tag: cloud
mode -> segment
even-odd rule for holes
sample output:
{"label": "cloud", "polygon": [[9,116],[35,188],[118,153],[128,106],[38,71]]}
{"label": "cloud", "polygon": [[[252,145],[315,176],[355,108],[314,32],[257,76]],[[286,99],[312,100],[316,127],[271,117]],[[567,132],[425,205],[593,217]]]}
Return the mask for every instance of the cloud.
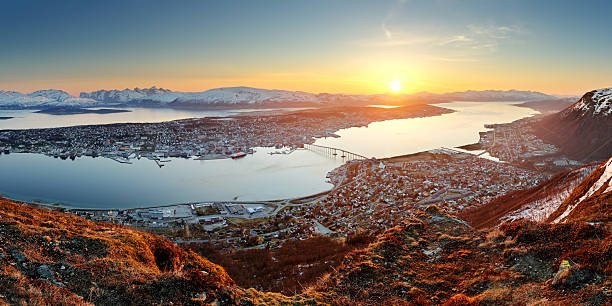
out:
{"label": "cloud", "polygon": [[476,25],[472,24],[466,26],[466,31],[460,34],[456,34],[450,37],[440,39],[439,44],[441,46],[453,46],[457,48],[460,48],[476,50],[485,50],[489,52],[494,52],[498,50],[499,46],[502,42],[509,41],[513,39],[517,36],[526,32],[521,27],[515,26]]}
{"label": "cloud", "polygon": [[464,35],[455,35],[445,40],[440,43],[441,45],[445,45],[454,43],[463,42],[471,42],[474,40],[471,38],[467,37]]}
{"label": "cloud", "polygon": [[451,62],[478,62],[479,60],[475,58],[465,57],[449,57],[429,56],[424,56],[426,57],[422,57],[426,60],[434,61]]}
{"label": "cloud", "polygon": [[392,39],[392,34],[388,28],[387,27],[385,23],[383,23],[382,22],[381,27],[387,39]]}

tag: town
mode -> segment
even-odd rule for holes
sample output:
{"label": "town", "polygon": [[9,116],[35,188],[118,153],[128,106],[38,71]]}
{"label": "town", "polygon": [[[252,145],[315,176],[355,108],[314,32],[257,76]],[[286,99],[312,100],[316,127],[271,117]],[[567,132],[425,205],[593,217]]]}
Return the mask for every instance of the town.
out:
{"label": "town", "polygon": [[323,137],[337,137],[334,133],[341,129],[359,126],[366,126],[372,122],[385,120],[433,116],[454,111],[434,106],[420,104],[394,108],[354,107],[309,109],[270,115],[262,114],[215,118],[210,117],[179,120],[157,123],[139,123],[79,126],[56,128],[0,131],[0,152],[5,154],[16,153],[37,153],[64,159],[74,159],[83,156],[111,158],[122,163],[130,163],[130,159],[145,157],[154,160],[162,167],[164,160],[170,157],[204,159],[238,158],[253,152],[255,147],[295,148],[314,143],[315,139]]}
{"label": "town", "polygon": [[188,203],[158,207],[117,210],[92,210],[67,208],[66,211],[94,221],[118,223],[161,234],[176,243],[205,242],[225,251],[257,247],[277,247],[287,240],[303,240],[316,235],[324,235],[332,237],[345,237],[359,233],[377,234],[393,226],[429,205],[434,204],[448,212],[455,213],[485,204],[495,197],[510,191],[532,187],[549,177],[537,171],[520,168],[510,164],[497,162],[471,154],[448,149],[438,149],[425,152],[385,159],[352,160],[328,173],[329,180],[334,186],[330,191],[302,198],[255,202],[210,202]]}
{"label": "town", "polygon": [[573,160],[559,154],[559,149],[554,145],[545,143],[535,135],[533,124],[542,119],[540,117],[531,117],[522,119],[509,123],[484,125],[491,130],[484,132],[480,132],[480,138],[479,143],[470,146],[473,148],[486,150],[491,156],[499,158],[500,160],[524,167],[532,168],[553,173],[566,169],[575,167],[581,164],[579,161]]}

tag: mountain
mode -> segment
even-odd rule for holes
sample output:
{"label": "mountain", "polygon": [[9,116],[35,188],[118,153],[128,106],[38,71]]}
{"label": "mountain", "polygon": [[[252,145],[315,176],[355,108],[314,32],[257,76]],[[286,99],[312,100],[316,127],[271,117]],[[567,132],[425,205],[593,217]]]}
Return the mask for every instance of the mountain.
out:
{"label": "mountain", "polygon": [[455,92],[439,94],[425,92],[409,95],[409,97],[413,99],[417,98],[427,100],[444,102],[455,101],[481,101],[485,102],[490,101],[532,101],[557,99],[557,97],[538,92],[530,91],[526,91],[510,90],[506,91],[496,90],[487,90],[479,91],[469,90],[462,92]]}
{"label": "mountain", "polygon": [[510,222],[518,220],[529,220],[537,222],[557,223],[572,221],[603,222],[610,222],[612,213],[612,157],[603,164],[590,164],[562,172],[554,176],[550,179],[530,189],[514,191],[494,199],[487,204],[461,213],[459,216],[473,226],[479,228],[493,227],[505,222]]}
{"label": "mountain", "polygon": [[41,90],[26,94],[13,91],[6,91],[0,90],[0,108],[9,109],[45,108],[50,107],[96,107],[99,103],[92,99],[86,98],[78,98],[69,94],[65,91],[53,89],[49,89],[47,90]]}
{"label": "mountain", "polygon": [[416,104],[437,103],[455,101],[528,101],[556,98],[545,94],[529,91],[502,91],[494,90],[457,92],[441,94],[427,93],[428,92],[408,95],[388,95],[384,94],[370,95],[358,95],[321,93],[317,94],[298,91],[276,90],[263,89],[248,87],[235,87],[217,88],[199,92],[179,92],[153,86],[149,88],[140,88],[117,90],[101,90],[90,92],[83,92],[77,97],[71,95],[64,91],[52,89],[36,91],[28,94],[11,91],[0,91],[0,108],[11,109],[62,107],[68,106],[74,107],[122,106],[195,108],[280,107],[295,107],[325,105],[357,105],[380,104]]}
{"label": "mountain", "polygon": [[173,107],[200,106],[229,106],[234,107],[238,105],[253,106],[261,106],[265,105],[286,107],[299,104],[303,105],[334,104],[352,102],[364,103],[373,100],[374,96],[360,95],[326,94],[315,94],[297,91],[260,89],[248,87],[231,87],[211,89],[201,92],[176,92],[160,88],[152,87],[147,89],[143,89],[103,90],[87,93],[81,93],[80,97],[93,99],[97,101],[108,103],[118,103],[130,105],[145,104]]}
{"label": "mountain", "polygon": [[92,99],[100,102],[113,103],[125,103],[133,101],[153,101],[167,103],[171,102],[180,96],[180,93],[171,92],[171,90],[154,87],[143,89],[138,88],[119,90],[100,90],[88,93],[82,92],[79,97],[83,98]]}
{"label": "mountain", "polygon": [[606,159],[612,155],[612,88],[591,91],[584,94],[580,100],[557,114],[549,115],[534,125],[536,135],[546,142],[554,144],[560,147],[562,153],[574,159],[586,161],[593,161]]}
{"label": "mountain", "polygon": [[515,105],[518,106],[531,108],[540,112],[544,114],[549,114],[556,113],[565,109],[575,103],[580,97],[567,97],[563,98],[548,100],[542,100],[530,101]]}
{"label": "mountain", "polygon": [[81,98],[90,98],[101,102],[114,103],[127,103],[136,104],[151,103],[170,106],[217,105],[281,105],[314,104],[352,104],[359,103],[363,104],[384,103],[400,103],[407,101],[419,101],[423,103],[458,101],[521,101],[550,99],[555,97],[536,92],[511,90],[507,91],[500,91],[494,90],[458,92],[443,94],[423,93],[397,96],[387,95],[355,95],[322,93],[318,94],[297,91],[275,90],[262,89],[247,87],[231,87],[211,89],[203,92],[177,92],[154,87],[147,89],[102,90],[89,93],[80,93]]}

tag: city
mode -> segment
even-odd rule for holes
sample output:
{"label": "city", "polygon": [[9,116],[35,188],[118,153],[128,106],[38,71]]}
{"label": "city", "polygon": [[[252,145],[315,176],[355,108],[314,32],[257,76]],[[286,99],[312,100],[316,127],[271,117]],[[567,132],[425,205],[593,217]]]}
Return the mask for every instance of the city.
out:
{"label": "city", "polygon": [[0,131],[0,151],[6,154],[15,153],[37,153],[65,159],[74,159],[81,156],[106,157],[128,164],[130,159],[143,157],[155,160],[162,167],[164,158],[177,157],[203,159],[217,159],[243,156],[247,153],[252,153],[255,147],[297,148],[314,142],[316,138],[329,137],[337,137],[334,132],[348,127],[365,126],[375,121],[433,116],[453,112],[447,109],[423,104],[393,108],[361,107],[326,108],[309,109],[282,114],[266,115],[251,115],[217,118],[188,119],[156,123],[144,123],[80,126],[46,129],[10,130]]}
{"label": "city", "polygon": [[[520,168],[508,163],[500,163],[470,154],[448,149],[440,149],[410,155],[384,159],[352,160],[330,172],[327,179],[335,185],[330,191],[302,198],[282,199],[274,201],[244,202],[238,201],[189,203],[147,208],[119,210],[96,210],[60,208],[93,221],[119,223],[161,234],[178,243],[203,242],[211,243],[226,252],[253,247],[277,247],[289,240],[302,240],[318,235],[344,238],[357,233],[377,234],[400,223],[430,205],[436,205],[448,213],[454,213],[483,205],[495,197],[511,191],[532,187],[550,177],[538,171]],[[42,205],[44,207],[59,208],[52,205]]]}

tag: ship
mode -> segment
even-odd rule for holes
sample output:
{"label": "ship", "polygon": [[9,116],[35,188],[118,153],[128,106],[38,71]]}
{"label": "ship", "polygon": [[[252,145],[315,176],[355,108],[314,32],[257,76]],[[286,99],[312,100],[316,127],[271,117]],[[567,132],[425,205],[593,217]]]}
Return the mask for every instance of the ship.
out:
{"label": "ship", "polygon": [[241,158],[247,155],[245,152],[236,152],[238,153],[234,153],[229,156],[233,159],[236,159]]}

